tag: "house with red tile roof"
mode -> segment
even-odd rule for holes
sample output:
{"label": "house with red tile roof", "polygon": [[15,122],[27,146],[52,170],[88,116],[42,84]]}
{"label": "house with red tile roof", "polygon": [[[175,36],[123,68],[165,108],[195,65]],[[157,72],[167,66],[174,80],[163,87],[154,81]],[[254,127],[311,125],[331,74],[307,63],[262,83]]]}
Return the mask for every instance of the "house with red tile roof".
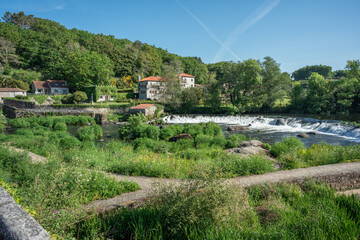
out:
{"label": "house with red tile roof", "polygon": [[26,91],[18,88],[0,88],[0,102],[2,102],[2,98],[13,97],[20,95],[21,96],[26,96]]}
{"label": "house with red tile roof", "polygon": [[156,109],[157,109],[155,105],[153,104],[140,104],[136,106],[130,108],[130,114],[133,114],[142,113],[146,116],[153,115],[151,116],[155,115]]}
{"label": "house with red tile roof", "polygon": [[45,81],[33,81],[31,86],[33,93],[38,94],[58,95],[65,95],[69,93],[69,88],[66,81],[64,80],[47,80]]}
{"label": "house with red tile roof", "polygon": [[[159,100],[163,98],[164,91],[166,87],[166,85],[167,79],[160,77],[151,76],[140,80],[139,79],[138,86],[139,99],[144,99]],[[185,88],[194,87],[195,85],[195,76],[190,75],[185,73],[180,73],[178,77],[181,87]]]}

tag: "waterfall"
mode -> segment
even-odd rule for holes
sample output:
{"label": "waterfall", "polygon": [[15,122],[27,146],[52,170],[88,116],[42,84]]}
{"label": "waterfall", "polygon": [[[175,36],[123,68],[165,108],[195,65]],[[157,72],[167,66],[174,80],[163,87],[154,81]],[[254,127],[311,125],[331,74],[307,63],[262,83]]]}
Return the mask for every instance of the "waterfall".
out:
{"label": "waterfall", "polygon": [[253,116],[217,116],[195,115],[182,116],[180,115],[174,115],[163,118],[164,121],[170,124],[199,123],[214,122],[223,125],[235,125],[248,126],[250,130],[264,130],[270,132],[314,132],[324,134],[330,134],[348,138],[353,141],[360,142],[360,128],[347,124],[343,124],[339,121],[333,120],[319,120],[310,118],[286,117]]}

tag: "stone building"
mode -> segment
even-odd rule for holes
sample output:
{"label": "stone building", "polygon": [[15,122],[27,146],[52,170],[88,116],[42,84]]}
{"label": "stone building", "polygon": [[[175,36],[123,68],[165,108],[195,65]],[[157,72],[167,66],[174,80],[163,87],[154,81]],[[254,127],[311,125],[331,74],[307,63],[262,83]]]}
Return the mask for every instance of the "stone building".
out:
{"label": "stone building", "polygon": [[33,93],[38,94],[59,95],[65,95],[69,93],[69,88],[66,81],[64,80],[47,80],[45,81],[33,81],[31,86]]}
{"label": "stone building", "polygon": [[151,116],[155,115],[155,113],[157,109],[155,105],[153,104],[141,104],[130,108],[130,114],[133,114],[142,113],[146,116],[152,115]]}
{"label": "stone building", "polygon": [[[160,100],[163,98],[167,80],[164,78],[151,76],[140,80],[139,79],[138,88],[139,99]],[[195,77],[191,75],[184,73],[180,73],[178,77],[181,87],[185,88],[194,87],[195,85]]]}
{"label": "stone building", "polygon": [[0,88],[0,101],[1,103],[3,98],[14,97],[19,95],[21,96],[25,96],[27,95],[25,90],[24,90],[17,88]]}

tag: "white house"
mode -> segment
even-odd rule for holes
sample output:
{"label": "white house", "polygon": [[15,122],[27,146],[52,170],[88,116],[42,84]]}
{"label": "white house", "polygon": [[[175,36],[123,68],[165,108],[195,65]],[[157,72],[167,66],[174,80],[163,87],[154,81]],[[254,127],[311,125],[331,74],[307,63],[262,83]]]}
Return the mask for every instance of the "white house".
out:
{"label": "white house", "polygon": [[[165,78],[152,76],[139,80],[138,87],[139,99],[144,99],[159,100],[163,98],[164,90],[165,89],[167,80]],[[191,75],[184,73],[182,73],[178,75],[178,76],[181,87],[185,88],[194,87],[195,85],[195,77]]]}
{"label": "white house", "polygon": [[40,94],[59,95],[65,95],[69,93],[69,88],[66,81],[64,80],[48,80],[44,81],[33,81],[31,86],[32,90],[35,94]]}
{"label": "white house", "polygon": [[18,88],[0,88],[0,102],[2,102],[2,98],[13,97],[14,97],[18,95],[22,96],[26,96],[26,91]]}
{"label": "white house", "polygon": [[190,87],[194,87],[195,83],[195,76],[190,75],[185,73],[180,73],[178,77],[179,77],[180,83],[182,87],[186,88]]}

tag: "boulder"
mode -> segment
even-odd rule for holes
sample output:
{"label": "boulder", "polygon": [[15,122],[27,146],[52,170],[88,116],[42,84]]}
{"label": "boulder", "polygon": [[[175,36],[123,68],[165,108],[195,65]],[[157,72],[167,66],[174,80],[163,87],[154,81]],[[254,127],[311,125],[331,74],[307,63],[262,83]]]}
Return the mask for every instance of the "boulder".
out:
{"label": "boulder", "polygon": [[266,150],[262,142],[257,140],[252,140],[250,141],[245,141],[240,144],[240,147],[236,148],[227,149],[226,151],[229,153],[233,153],[246,157],[253,155],[263,154],[270,155],[270,151]]}
{"label": "boulder", "polygon": [[193,138],[190,134],[184,133],[177,135],[170,138],[169,141],[171,142],[175,142],[179,140],[180,139],[193,139]]}
{"label": "boulder", "polygon": [[308,132],[305,134],[310,135],[317,135],[317,133],[315,132]]}
{"label": "boulder", "polygon": [[297,137],[302,138],[306,138],[310,137],[306,134],[304,133],[302,134],[298,134]]}
{"label": "boulder", "polygon": [[277,118],[275,124],[275,125],[279,126],[286,125],[286,123],[285,119],[281,118]]}
{"label": "boulder", "polygon": [[108,124],[108,122],[107,118],[105,114],[100,114],[99,118],[100,116],[100,123],[103,124]]}
{"label": "boulder", "polygon": [[248,126],[229,126],[227,130],[228,131],[239,131],[248,130]]}

